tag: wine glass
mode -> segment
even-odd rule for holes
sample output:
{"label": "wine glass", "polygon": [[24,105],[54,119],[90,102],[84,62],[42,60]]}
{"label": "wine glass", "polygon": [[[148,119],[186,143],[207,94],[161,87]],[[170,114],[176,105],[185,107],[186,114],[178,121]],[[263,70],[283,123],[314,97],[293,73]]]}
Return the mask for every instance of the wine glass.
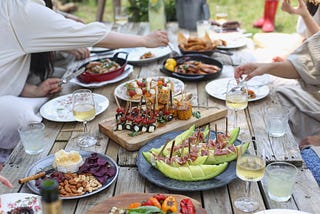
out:
{"label": "wine glass", "polygon": [[117,6],[119,7],[115,7],[114,11],[115,13],[115,17],[114,15],[115,20],[115,24],[118,26],[117,31],[120,32],[122,31],[122,27],[127,24],[128,20],[128,15],[126,7],[122,6]]}
{"label": "wine glass", "polygon": [[253,154],[248,152],[242,153],[244,144],[240,147],[240,151],[238,155],[236,167],[236,173],[238,177],[242,180],[246,181],[246,195],[237,199],[234,203],[235,207],[244,212],[252,212],[259,208],[259,203],[254,199],[249,197],[250,189],[252,181],[259,181],[263,178],[265,170],[266,165],[265,156],[265,150],[263,149],[260,151],[254,150]]}
{"label": "wine glass", "polygon": [[90,135],[87,131],[87,122],[93,119],[94,119],[96,113],[95,104],[92,92],[90,90],[86,89],[80,89],[75,91],[74,90],[72,97],[72,105],[73,115],[76,121],[83,122],[84,132],[84,134],[79,135],[74,138],[73,137],[73,141],[76,141],[80,147],[87,147],[95,145],[97,141],[95,137]]}
{"label": "wine glass", "polygon": [[248,104],[247,84],[243,80],[242,82],[238,82],[234,79],[232,79],[228,81],[226,95],[226,105],[229,109],[234,110],[234,127],[235,129],[238,125],[238,116],[237,112],[238,110],[242,110],[246,108]]}

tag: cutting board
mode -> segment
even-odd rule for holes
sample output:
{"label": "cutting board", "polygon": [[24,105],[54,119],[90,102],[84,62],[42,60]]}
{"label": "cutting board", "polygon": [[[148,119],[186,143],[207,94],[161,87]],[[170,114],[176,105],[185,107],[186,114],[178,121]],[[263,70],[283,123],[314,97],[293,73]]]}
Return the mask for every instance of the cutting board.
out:
{"label": "cutting board", "polygon": [[175,119],[169,122],[164,126],[156,128],[155,132],[149,133],[143,133],[139,135],[132,137],[128,135],[131,132],[127,130],[119,131],[114,131],[114,128],[116,125],[115,117],[110,118],[106,119],[99,123],[99,130],[121,146],[130,151],[135,151],[144,145],[149,141],[154,138],[163,134],[171,131],[175,131],[184,129],[188,129],[191,125],[195,124],[196,126],[200,126],[222,118],[226,117],[227,113],[227,109],[219,109],[221,110],[213,109],[198,109],[201,114],[201,118],[198,119],[192,116],[189,120],[179,120]]}
{"label": "cutting board", "polygon": [[[124,208],[128,207],[128,205],[134,202],[141,202],[153,196],[158,193],[127,193],[129,194],[124,194],[110,198],[107,199],[99,203],[87,211],[87,214],[108,213],[111,208],[113,207]],[[196,213],[199,214],[207,214],[206,210],[203,208],[199,202],[193,199],[183,195],[171,194],[169,194],[175,197],[179,205],[181,199],[187,198],[191,199],[196,209]]]}

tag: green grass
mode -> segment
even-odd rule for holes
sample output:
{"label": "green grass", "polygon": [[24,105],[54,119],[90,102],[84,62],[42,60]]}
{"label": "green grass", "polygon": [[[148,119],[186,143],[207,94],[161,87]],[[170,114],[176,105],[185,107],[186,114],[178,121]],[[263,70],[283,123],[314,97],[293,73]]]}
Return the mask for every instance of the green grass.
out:
{"label": "green grass", "polygon": [[[219,0],[221,1],[213,0],[208,0],[210,8],[211,14],[211,19],[214,19],[214,10],[215,4],[219,4],[228,6],[228,12],[230,20],[237,20],[241,22],[241,28],[245,29],[248,32],[255,33],[262,32],[262,30],[258,28],[253,28],[253,24],[254,20],[259,19],[263,15],[264,5],[264,0]],[[275,23],[275,32],[288,33],[293,33],[296,31],[295,29],[298,16],[293,16],[281,11],[281,1],[279,0]],[[97,9],[96,0],[85,0],[77,4],[79,5],[78,10],[74,14],[82,18],[87,22],[91,22],[96,20],[96,11]],[[112,1],[110,0],[106,0],[106,6],[103,20],[109,22],[113,22]]]}

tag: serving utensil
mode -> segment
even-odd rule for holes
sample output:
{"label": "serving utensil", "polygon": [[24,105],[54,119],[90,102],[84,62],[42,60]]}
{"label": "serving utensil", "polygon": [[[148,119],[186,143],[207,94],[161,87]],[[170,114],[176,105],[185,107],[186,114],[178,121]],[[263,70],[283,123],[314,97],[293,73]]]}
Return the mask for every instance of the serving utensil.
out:
{"label": "serving utensil", "polygon": [[78,76],[84,72],[85,71],[85,67],[80,68],[78,71],[73,72],[65,77],[64,76],[60,82],[59,81],[59,86],[63,85],[61,84],[65,84],[67,83],[72,79]]}
{"label": "serving utensil", "polygon": [[56,169],[52,168],[45,171],[42,171],[36,174],[23,178],[19,179],[19,184],[22,184],[27,182],[33,180],[40,178],[53,172],[54,172],[54,170]]}

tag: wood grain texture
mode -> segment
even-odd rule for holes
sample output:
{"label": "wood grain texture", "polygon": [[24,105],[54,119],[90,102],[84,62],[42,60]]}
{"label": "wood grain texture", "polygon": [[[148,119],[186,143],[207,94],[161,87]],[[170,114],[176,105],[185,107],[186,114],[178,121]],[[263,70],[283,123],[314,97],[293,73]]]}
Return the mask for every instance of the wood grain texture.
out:
{"label": "wood grain texture", "polygon": [[193,117],[188,120],[176,120],[169,122],[163,127],[158,128],[152,133],[145,133],[132,137],[127,134],[130,133],[126,130],[122,131],[114,131],[114,127],[116,126],[116,122],[114,117],[105,120],[99,123],[99,130],[120,145],[126,149],[130,151],[135,151],[152,139],[169,131],[173,131],[185,129],[189,128],[191,125],[195,124],[196,126],[200,126],[211,122],[217,120],[226,116],[227,110],[225,109],[217,110],[211,109],[206,110],[199,110],[201,114],[201,118],[197,119]]}

